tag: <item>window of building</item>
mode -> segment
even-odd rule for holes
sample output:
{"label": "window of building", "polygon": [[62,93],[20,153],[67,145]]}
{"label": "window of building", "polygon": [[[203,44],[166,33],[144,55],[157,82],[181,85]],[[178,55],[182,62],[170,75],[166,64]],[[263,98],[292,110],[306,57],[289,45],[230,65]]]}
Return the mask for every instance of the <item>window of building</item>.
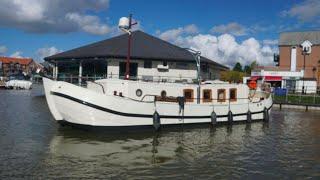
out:
{"label": "window of building", "polygon": [[201,72],[208,72],[209,68],[209,67],[208,63],[201,63],[200,68],[201,68]]}
{"label": "window of building", "polygon": [[144,63],[144,68],[148,68],[148,69],[152,68],[152,61],[148,60],[145,60]]}
{"label": "window of building", "polygon": [[[107,75],[108,63],[107,61],[97,60],[99,61],[92,61],[88,60],[90,61],[83,61],[82,64],[82,76],[85,77],[85,76],[92,77],[102,77]],[[78,74],[79,72],[79,64],[75,64],[75,67],[69,67],[73,73]],[[60,72],[60,69],[59,70]]]}
{"label": "window of building", "polygon": [[184,96],[186,100],[186,102],[193,102],[194,98],[194,93],[193,89],[184,89]]}
{"label": "window of building", "polygon": [[15,65],[17,69],[20,69],[21,67],[22,66],[18,63],[15,64]]}
{"label": "window of building", "polygon": [[210,89],[204,89],[203,92],[203,98],[202,96],[203,102],[212,102],[212,90]]}
{"label": "window of building", "polygon": [[224,89],[218,89],[217,93],[218,91],[217,95],[218,97],[217,96],[218,102],[225,102],[226,96],[226,90]]}
{"label": "window of building", "polygon": [[181,62],[177,62],[176,64],[176,68],[179,69],[188,69],[188,63]]}
{"label": "window of building", "polygon": [[[138,63],[130,63],[129,66],[129,75],[131,79],[133,79],[137,77],[138,73]],[[119,78],[122,79],[125,77],[126,69],[126,62],[120,62],[119,65]]]}
{"label": "window of building", "polygon": [[237,99],[237,89],[235,88],[233,88],[229,90],[229,97],[230,101],[236,101]]}

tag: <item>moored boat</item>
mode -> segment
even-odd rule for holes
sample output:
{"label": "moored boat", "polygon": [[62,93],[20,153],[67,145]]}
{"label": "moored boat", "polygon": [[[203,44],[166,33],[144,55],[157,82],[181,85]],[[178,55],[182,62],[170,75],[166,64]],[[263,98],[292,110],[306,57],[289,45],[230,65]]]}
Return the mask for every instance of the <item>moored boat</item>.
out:
{"label": "moored boat", "polygon": [[31,89],[32,83],[31,81],[26,79],[25,77],[21,75],[20,76],[16,75],[18,76],[10,76],[8,81],[5,82],[5,88],[10,89],[24,89],[28,90]]}
{"label": "moored boat", "polygon": [[46,98],[51,112],[54,118],[58,121],[66,121],[70,123],[82,125],[110,127],[149,126],[159,129],[163,125],[185,124],[200,123],[208,123],[215,124],[219,122],[251,121],[260,120],[268,120],[270,110],[272,106],[272,98],[269,92],[258,90],[250,91],[247,85],[241,84],[232,84],[214,81],[200,83],[200,95],[194,96],[198,90],[198,84],[193,84],[154,82],[146,82],[115,79],[105,79],[92,82],[88,82],[87,87],[83,87],[60,81],[55,81],[47,78],[43,78]]}
{"label": "moored boat", "polygon": [[[201,52],[186,48],[181,48],[140,32],[135,32],[135,45],[141,48],[135,48],[135,57],[146,59],[146,54],[150,54],[148,59],[172,59],[183,62],[187,60],[196,62],[196,67],[190,67],[196,70],[196,79],[187,80],[181,74],[188,75],[194,71],[189,69],[187,64],[180,65],[170,62],[170,66],[176,64],[176,68],[173,72],[179,73],[180,78],[172,81],[165,77],[161,77],[161,72],[169,72],[169,66],[166,60],[161,64],[157,63],[157,72],[152,73],[152,62],[143,64],[148,69],[144,73],[149,72],[148,78],[130,78],[132,74],[137,74],[138,64],[130,64],[131,41],[132,37],[131,26],[137,24],[132,22],[132,15],[124,17],[119,20],[119,28],[128,34],[128,46],[126,63],[117,67],[110,61],[111,66],[111,75],[102,79],[93,81],[86,81],[86,86],[82,87],[82,60],[87,59],[91,55],[75,55],[79,61],[79,76],[78,85],[58,80],[58,63],[59,55],[46,58],[56,64],[53,73],[53,79],[43,78],[45,93],[49,108],[56,121],[88,126],[119,128],[130,127],[153,127],[157,130],[164,125],[207,123],[214,124],[221,122],[251,121],[264,119],[269,120],[269,112],[272,106],[272,98],[269,92],[242,84],[233,84],[220,81],[207,81],[201,78],[201,66],[205,66],[206,71],[211,78],[213,71],[209,74],[208,65],[213,62],[201,56]],[[67,59],[80,52],[94,52],[94,59],[98,60],[97,56],[110,58],[123,57],[120,50],[123,46],[116,49],[116,45],[123,44],[127,39],[123,35],[114,38],[110,41],[104,41],[69,51],[64,54],[60,55],[60,59]],[[105,50],[97,54],[96,49],[104,49],[104,43],[111,51],[104,55]],[[115,69],[119,69],[119,78],[114,80],[112,73]],[[146,45],[150,45],[158,44],[157,48],[146,49]],[[120,76],[125,68],[124,79]],[[159,73],[158,79],[154,76]],[[175,59],[171,56],[179,56]],[[73,59],[69,62],[73,62],[77,59]]]}

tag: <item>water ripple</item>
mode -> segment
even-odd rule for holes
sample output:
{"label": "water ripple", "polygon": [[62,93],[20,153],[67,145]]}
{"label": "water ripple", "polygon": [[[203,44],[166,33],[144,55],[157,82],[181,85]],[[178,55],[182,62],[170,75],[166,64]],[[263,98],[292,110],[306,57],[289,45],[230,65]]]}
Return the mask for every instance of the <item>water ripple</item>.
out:
{"label": "water ripple", "polygon": [[231,126],[219,126],[212,129],[208,126],[180,128],[156,133],[117,134],[99,133],[91,131],[84,131],[68,127],[61,127],[52,119],[44,98],[39,92],[33,93],[26,91],[0,91],[0,179],[7,179],[25,178],[30,179],[64,178],[103,179],[210,179],[214,178],[235,179],[279,178],[283,179],[302,178],[320,178],[320,112],[307,112],[292,110],[280,111],[276,109],[272,110],[270,123],[257,122],[250,124],[239,124]]}

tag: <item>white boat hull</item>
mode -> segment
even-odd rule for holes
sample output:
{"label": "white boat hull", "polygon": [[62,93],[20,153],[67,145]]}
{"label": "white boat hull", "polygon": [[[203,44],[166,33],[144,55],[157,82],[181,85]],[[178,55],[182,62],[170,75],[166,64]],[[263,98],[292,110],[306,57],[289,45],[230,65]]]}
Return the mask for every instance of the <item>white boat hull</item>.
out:
{"label": "white boat hull", "polygon": [[21,80],[11,80],[5,83],[5,85],[6,88],[23,89],[27,89],[27,90],[31,89],[32,82],[31,81]]}
{"label": "white boat hull", "polygon": [[228,117],[229,108],[232,113],[232,121],[246,121],[248,116],[247,115],[248,109],[252,114],[252,120],[260,120],[265,118],[265,112],[269,113],[272,105],[272,98],[270,97],[255,103],[252,102],[244,104],[242,103],[229,105],[227,104],[220,105],[196,104],[185,104],[184,111],[184,115],[180,112],[178,103],[159,102],[155,103],[151,102],[143,102],[117,96],[111,96],[107,95],[61,81],[53,81],[47,78],[43,78],[47,102],[50,110],[54,118],[58,121],[65,121],[76,124],[94,126],[120,127],[127,126],[153,126],[153,115],[156,110],[160,114],[160,120],[162,125],[200,123],[212,123],[211,113],[214,111],[217,115],[216,122],[226,122],[230,120]]}

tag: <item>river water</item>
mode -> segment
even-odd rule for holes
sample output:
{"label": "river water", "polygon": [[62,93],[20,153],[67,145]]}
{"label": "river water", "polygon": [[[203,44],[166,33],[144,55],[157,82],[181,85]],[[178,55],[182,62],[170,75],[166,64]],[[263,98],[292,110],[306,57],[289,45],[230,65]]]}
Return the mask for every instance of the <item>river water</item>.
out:
{"label": "river water", "polygon": [[31,91],[0,90],[0,179],[50,179],[54,178],[115,179],[182,179],[243,178],[250,179],[265,178],[269,179],[278,178],[284,179],[301,178],[320,178],[320,112],[307,112],[295,110],[280,110],[272,108],[270,123],[257,122],[250,124],[238,124],[231,126],[223,125],[213,128],[206,125],[201,127],[191,126],[169,130],[157,133],[149,132],[141,132],[125,134],[112,134],[104,132],[84,131],[67,126],[63,127],[59,125],[53,120],[46,104],[45,97],[40,94],[39,85]]}

